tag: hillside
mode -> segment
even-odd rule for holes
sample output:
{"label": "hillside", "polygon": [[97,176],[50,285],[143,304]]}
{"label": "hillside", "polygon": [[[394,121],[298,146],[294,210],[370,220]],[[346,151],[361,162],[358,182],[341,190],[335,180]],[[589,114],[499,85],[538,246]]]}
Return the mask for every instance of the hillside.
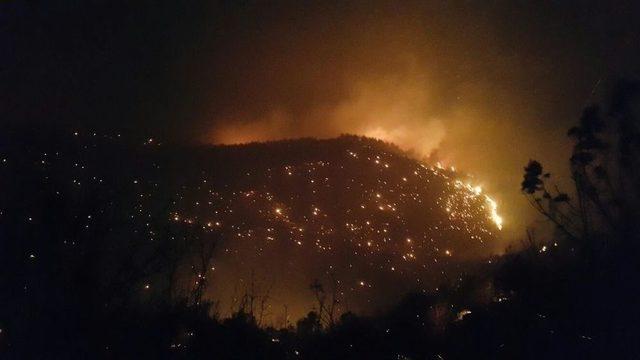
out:
{"label": "hillside", "polygon": [[[81,134],[42,141],[41,147],[20,151],[10,146],[3,150],[6,173],[37,174],[19,178],[40,179],[32,183],[6,181],[5,187],[15,190],[6,194],[4,215],[10,236],[24,238],[23,242],[14,244],[33,272],[56,263],[63,256],[91,257],[85,276],[104,285],[104,292],[125,280],[131,294],[150,300],[156,293],[177,296],[197,292],[199,298],[217,301],[219,314],[226,315],[240,307],[260,307],[265,322],[280,324],[301,317],[318,303],[310,284],[322,285],[322,293],[334,303],[336,315],[345,311],[370,312],[395,302],[407,291],[434,291],[439,284],[454,281],[461,276],[460,262],[489,255],[498,230],[492,202],[481,191],[459,180],[455,172],[418,163],[392,145],[368,138],[347,136],[326,140],[302,139],[234,146],[182,147],[160,144],[151,138],[143,144],[127,144],[117,136]],[[136,275],[122,279],[133,268]]]}

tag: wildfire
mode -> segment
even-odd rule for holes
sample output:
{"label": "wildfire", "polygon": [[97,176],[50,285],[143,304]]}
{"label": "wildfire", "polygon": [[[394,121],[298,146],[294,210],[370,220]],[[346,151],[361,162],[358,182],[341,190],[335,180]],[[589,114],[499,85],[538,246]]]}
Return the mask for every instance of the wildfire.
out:
{"label": "wildfire", "polygon": [[486,200],[489,205],[490,215],[491,220],[494,222],[499,230],[502,230],[503,219],[497,212],[497,203],[492,198],[487,195],[484,196]]}
{"label": "wildfire", "polygon": [[[489,217],[491,221],[495,224],[498,230],[502,230],[503,224],[503,219],[498,213],[498,209],[497,202],[492,198],[488,195],[484,195],[489,211]],[[483,193],[482,187],[472,185],[468,183],[464,183],[459,180],[455,180],[455,187],[459,189],[466,189],[470,194],[468,195],[474,197],[479,196]]]}

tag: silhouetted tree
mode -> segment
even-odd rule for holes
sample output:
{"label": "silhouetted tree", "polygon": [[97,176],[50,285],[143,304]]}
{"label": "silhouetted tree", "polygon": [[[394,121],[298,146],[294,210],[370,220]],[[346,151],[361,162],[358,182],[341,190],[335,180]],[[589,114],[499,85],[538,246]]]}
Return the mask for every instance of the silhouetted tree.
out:
{"label": "silhouetted tree", "polygon": [[634,219],[638,214],[638,161],[633,159],[640,158],[638,128],[638,112],[631,109],[639,94],[637,84],[622,82],[614,93],[609,112],[604,117],[598,106],[591,106],[585,109],[578,124],[567,131],[574,144],[570,165],[574,188],[575,199],[571,199],[568,194],[549,184],[550,174],[544,173],[542,165],[533,159],[525,168],[524,178],[521,187],[533,206],[567,236],[573,240],[582,239],[584,243],[605,236],[610,240],[635,237],[631,229],[635,227]]}

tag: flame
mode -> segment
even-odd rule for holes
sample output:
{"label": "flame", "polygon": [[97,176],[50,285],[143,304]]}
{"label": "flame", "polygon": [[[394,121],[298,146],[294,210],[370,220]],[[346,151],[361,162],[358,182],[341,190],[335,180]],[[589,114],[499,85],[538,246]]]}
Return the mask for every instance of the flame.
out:
{"label": "flame", "polygon": [[492,198],[487,195],[484,196],[486,200],[489,205],[490,213],[490,217],[491,219],[496,225],[499,230],[502,230],[503,219],[497,212],[497,203]]}
{"label": "flame", "polygon": [[[503,226],[503,219],[498,213],[498,209],[497,202],[492,198],[488,195],[484,194],[485,200],[489,208],[489,217],[499,230],[502,230]],[[455,183],[456,187],[461,188],[465,188],[471,193],[475,196],[480,196],[483,190],[481,186],[475,186],[469,183],[464,183],[460,180],[456,180]],[[437,164],[437,168],[442,168],[438,162]]]}

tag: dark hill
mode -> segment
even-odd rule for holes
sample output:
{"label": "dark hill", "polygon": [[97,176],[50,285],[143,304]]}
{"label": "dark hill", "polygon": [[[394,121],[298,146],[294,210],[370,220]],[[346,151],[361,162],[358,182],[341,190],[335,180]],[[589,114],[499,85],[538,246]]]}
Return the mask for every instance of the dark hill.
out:
{"label": "dark hill", "polygon": [[[433,291],[439,283],[459,278],[459,261],[489,255],[497,228],[491,219],[491,205],[485,196],[458,180],[455,172],[423,165],[403,154],[397,147],[373,139],[350,136],[327,140],[306,139],[242,145],[189,148],[165,145],[150,140],[141,145],[127,144],[117,136],[80,135],[44,140],[39,148],[20,149],[18,140],[5,146],[3,172],[15,175],[5,179],[4,187],[13,190],[4,194],[3,219],[7,237],[22,239],[7,250],[20,253],[21,265],[30,267],[16,287],[37,277],[38,268],[60,268],[57,262],[66,257],[85,267],[81,276],[100,285],[100,290],[116,297],[114,289],[147,299],[161,293],[176,296],[195,293],[219,302],[218,311],[223,314],[244,306],[255,310],[262,302],[265,322],[283,323],[285,314],[294,319],[306,313],[317,302],[309,286],[317,279],[328,298],[336,297],[336,314],[346,310],[368,311],[397,301],[403,293],[416,290]],[[122,282],[130,289],[123,291]]]}

